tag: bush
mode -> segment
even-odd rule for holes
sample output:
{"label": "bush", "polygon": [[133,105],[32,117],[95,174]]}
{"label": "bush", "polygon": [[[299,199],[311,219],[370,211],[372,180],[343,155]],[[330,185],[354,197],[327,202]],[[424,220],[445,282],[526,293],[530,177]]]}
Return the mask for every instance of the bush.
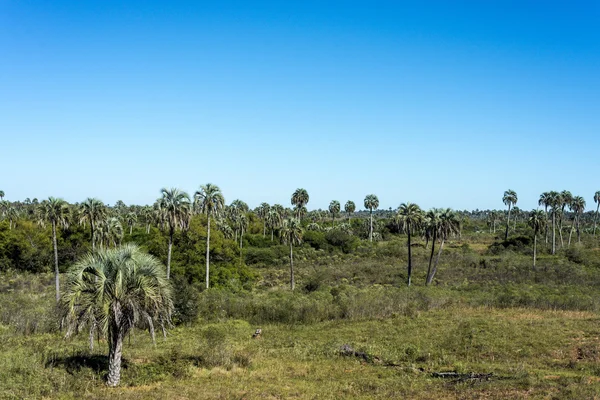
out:
{"label": "bush", "polygon": [[325,234],[325,238],[327,242],[332,246],[336,247],[340,249],[345,253],[350,253],[358,247],[358,241],[356,237],[340,230],[336,229],[332,229]]}

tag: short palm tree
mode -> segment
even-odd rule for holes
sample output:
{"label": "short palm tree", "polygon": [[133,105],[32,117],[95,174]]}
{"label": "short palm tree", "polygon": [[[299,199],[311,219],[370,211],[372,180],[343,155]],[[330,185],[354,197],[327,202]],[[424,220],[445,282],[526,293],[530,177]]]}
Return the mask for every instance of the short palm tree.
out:
{"label": "short palm tree", "polygon": [[336,226],[335,225],[335,219],[337,214],[339,214],[341,207],[340,202],[336,200],[332,200],[329,206],[329,212],[331,213],[332,217],[332,227]]}
{"label": "short palm tree", "polygon": [[505,240],[509,239],[508,238],[509,225],[510,221],[511,207],[517,203],[518,199],[517,195],[515,191],[509,189],[509,190],[505,191],[502,200],[504,204],[508,206],[507,222],[506,227],[505,236]]}
{"label": "short palm tree", "polygon": [[207,232],[206,255],[206,288],[209,288],[210,256],[210,233],[211,217],[219,217],[225,206],[225,200],[220,188],[216,185],[210,183],[201,186],[199,190],[195,194],[195,204],[200,212],[207,215]]}
{"label": "short palm tree", "polygon": [[350,200],[345,203],[344,211],[346,212],[346,213],[348,217],[348,221],[350,224],[351,217],[355,211],[356,210],[356,206],[354,202]]}
{"label": "short palm tree", "polygon": [[113,387],[119,385],[120,377],[123,341],[128,332],[136,326],[148,327],[153,336],[154,323],[158,322],[162,326],[169,323],[173,305],[171,298],[171,290],[163,265],[155,258],[143,252],[132,243],[113,249],[104,249],[86,256],[69,270],[67,283],[62,302],[66,314],[67,330],[66,337],[82,331],[86,326],[91,329],[97,326],[107,338],[109,351],[107,385]]}
{"label": "short palm tree", "polygon": [[593,198],[594,201],[597,205],[596,214],[595,212],[594,227],[593,234],[595,237],[595,235],[597,224],[598,215],[600,207],[600,191],[596,191]]}
{"label": "short palm tree", "polygon": [[529,226],[533,229],[534,233],[534,238],[533,261],[533,269],[536,270],[537,246],[537,236],[540,231],[545,228],[546,222],[546,213],[539,210],[535,210],[531,212],[531,213],[529,218],[527,222]]}
{"label": "short palm tree", "polygon": [[174,233],[176,229],[186,229],[189,224],[189,221],[191,217],[191,204],[189,195],[187,193],[176,188],[167,189],[166,187],[161,190],[162,197],[158,201],[159,207],[167,225],[168,225],[169,233],[167,264],[166,278],[170,279],[170,272],[172,248]]}
{"label": "short palm tree", "polygon": [[54,254],[55,272],[55,279],[56,299],[57,303],[60,299],[59,265],[58,262],[57,234],[57,226],[66,227],[68,226],[68,216],[70,212],[67,202],[59,198],[50,197],[49,199],[40,203],[37,209],[39,223],[43,225],[47,222],[51,224],[52,228],[52,238]]}
{"label": "short palm tree", "polygon": [[423,215],[422,211],[418,205],[411,203],[402,203],[399,208],[397,214],[397,220],[407,234],[408,262],[408,267],[407,286],[411,286],[412,265],[411,242],[411,236],[420,226],[423,219]]}
{"label": "short palm tree", "polygon": [[84,223],[88,222],[90,224],[92,247],[92,251],[95,251],[96,232],[95,231],[98,224],[106,218],[107,214],[106,207],[103,202],[96,198],[88,198],[80,204],[80,222]]}
{"label": "short palm tree", "polygon": [[290,248],[290,285],[292,291],[295,287],[294,271],[293,262],[293,246],[301,244],[303,235],[303,231],[299,219],[294,218],[284,220],[282,226],[280,230],[280,235],[282,240],[284,244],[289,244]]}
{"label": "short palm tree", "polygon": [[373,210],[376,210],[379,206],[379,201],[376,195],[372,194],[370,194],[365,197],[364,202],[364,207],[369,210],[370,214],[369,235],[369,239],[372,243],[373,239]]}

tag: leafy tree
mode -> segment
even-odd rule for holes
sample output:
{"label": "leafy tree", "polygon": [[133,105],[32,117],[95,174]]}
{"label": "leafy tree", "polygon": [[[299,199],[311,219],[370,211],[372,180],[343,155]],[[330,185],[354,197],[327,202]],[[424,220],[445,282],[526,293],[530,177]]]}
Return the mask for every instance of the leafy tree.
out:
{"label": "leafy tree", "polygon": [[336,226],[335,225],[335,219],[337,214],[339,214],[341,206],[339,201],[335,200],[332,200],[329,206],[329,211],[332,215],[332,227]]}
{"label": "leafy tree", "polygon": [[201,213],[206,214],[208,219],[207,224],[206,262],[206,288],[209,288],[210,256],[210,230],[211,216],[216,218],[221,214],[225,206],[225,200],[220,188],[216,185],[209,183],[200,187],[200,190],[195,193],[195,202]]}
{"label": "leafy tree", "polygon": [[96,227],[101,221],[105,219],[107,214],[106,207],[103,202],[96,198],[88,198],[80,204],[80,222],[83,223],[89,222],[91,231],[92,251],[95,251],[96,231],[95,233]]}
{"label": "leafy tree", "polygon": [[515,191],[509,189],[509,190],[505,191],[502,200],[504,204],[508,206],[507,223],[506,225],[505,240],[508,240],[508,235],[510,219],[511,210],[511,206],[515,205],[516,204],[518,200],[517,195]]}
{"label": "leafy tree", "polygon": [[528,225],[533,229],[534,233],[534,238],[533,261],[533,268],[535,271],[536,267],[537,245],[537,236],[540,231],[545,227],[546,223],[546,213],[539,210],[533,210],[528,220]]}
{"label": "leafy tree", "polygon": [[407,234],[408,262],[408,268],[407,285],[411,286],[412,265],[411,242],[411,234],[419,228],[423,219],[423,215],[422,211],[418,205],[411,203],[402,203],[399,208],[397,214],[397,220],[402,226],[402,228]]}
{"label": "leafy tree", "polygon": [[373,239],[373,210],[376,210],[379,206],[379,201],[376,195],[372,194],[370,194],[366,196],[364,200],[364,204],[365,208],[369,210],[370,214],[369,235],[369,239],[372,243]]}
{"label": "leafy tree", "polygon": [[191,215],[191,204],[189,195],[187,193],[176,188],[167,189],[166,187],[161,190],[162,197],[158,201],[159,208],[168,226],[169,231],[167,263],[166,278],[169,279],[170,275],[171,258],[174,233],[176,229],[187,229]]}
{"label": "leafy tree", "polygon": [[284,244],[289,244],[290,248],[290,285],[292,291],[295,287],[294,271],[293,262],[293,245],[297,245],[301,244],[303,235],[303,231],[299,219],[294,218],[284,220],[280,231],[280,235],[282,240]]}
{"label": "leafy tree", "polygon": [[66,312],[67,330],[67,337],[79,332],[87,325],[98,326],[108,339],[109,355],[107,385],[113,387],[119,385],[120,377],[123,341],[128,332],[137,325],[141,327],[148,327],[154,340],[154,325],[156,321],[163,326],[169,322],[173,307],[171,289],[164,268],[157,259],[143,252],[132,243],[113,249],[104,249],[86,256],[69,270],[67,284],[63,299],[63,306]]}
{"label": "leafy tree", "polygon": [[[447,209],[438,211],[439,215],[436,219],[437,232],[437,236],[440,242],[440,246],[436,258],[436,260],[431,271],[428,270],[426,281],[427,286],[431,284],[437,271],[439,261],[445,242],[449,237],[451,235],[460,234],[460,219],[457,213],[448,208]],[[433,256],[433,248],[435,244],[435,239],[432,245],[432,249],[430,261],[430,267],[431,265],[431,259]]]}
{"label": "leafy tree", "polygon": [[595,237],[595,235],[597,224],[598,215],[600,207],[600,191],[596,191],[593,198],[594,201],[597,205],[597,207],[594,220],[594,227],[593,234]]}
{"label": "leafy tree", "polygon": [[350,223],[351,217],[355,211],[356,210],[356,206],[354,202],[350,200],[345,203],[344,211],[347,213],[348,218],[348,222]]}
{"label": "leafy tree", "polygon": [[59,198],[50,197],[49,199],[40,203],[37,210],[39,223],[43,225],[47,222],[51,224],[52,228],[52,240],[54,252],[55,274],[56,298],[57,303],[60,299],[60,291],[58,253],[57,236],[56,226],[68,227],[68,222],[67,217],[69,214],[69,208],[67,202]]}

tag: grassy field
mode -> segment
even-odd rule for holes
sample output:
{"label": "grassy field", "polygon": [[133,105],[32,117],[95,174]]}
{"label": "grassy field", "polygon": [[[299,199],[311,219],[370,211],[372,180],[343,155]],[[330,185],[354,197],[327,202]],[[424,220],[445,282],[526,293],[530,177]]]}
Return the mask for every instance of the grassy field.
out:
{"label": "grassy field", "polygon": [[[106,344],[102,342],[91,352],[85,334],[67,341],[49,325],[44,327],[44,315],[52,313],[51,277],[36,280],[25,286],[15,284],[31,280],[13,278],[12,296],[24,304],[48,304],[46,310],[36,309],[41,321],[36,327],[18,329],[5,323],[0,329],[0,398],[100,398],[113,397],[131,399],[158,398],[272,399],[295,398],[385,398],[396,397],[420,399],[442,398],[479,398],[494,399],[517,398],[550,398],[585,399],[600,398],[600,317],[593,311],[561,311],[520,308],[474,307],[459,303],[445,302],[436,306],[404,308],[392,315],[368,318],[363,316],[319,322],[252,324],[246,321],[227,318],[202,321],[170,330],[167,340],[159,340],[155,347],[145,332],[137,331],[127,339],[122,387],[115,389],[105,387],[103,379],[106,369]],[[365,357],[348,356],[339,351],[344,344],[365,353]],[[399,290],[408,298],[413,296],[409,290],[426,295],[422,288]],[[442,372],[455,372],[460,375],[446,378],[435,376]],[[260,339],[250,338],[258,326],[264,333]],[[297,293],[289,296],[307,298],[309,294]],[[470,379],[470,373],[487,375]]]}

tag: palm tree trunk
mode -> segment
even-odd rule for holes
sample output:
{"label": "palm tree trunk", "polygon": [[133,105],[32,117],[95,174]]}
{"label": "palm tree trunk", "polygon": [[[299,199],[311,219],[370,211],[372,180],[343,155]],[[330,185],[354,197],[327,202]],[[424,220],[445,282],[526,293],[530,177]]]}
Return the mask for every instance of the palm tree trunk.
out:
{"label": "palm tree trunk", "polygon": [[271,229],[271,242],[273,242],[274,236],[274,229]]}
{"label": "palm tree trunk", "polygon": [[534,233],[534,243],[533,260],[533,270],[537,269],[536,268],[536,262],[537,244],[537,229]]}
{"label": "palm tree trunk", "polygon": [[548,213],[547,210],[547,206],[545,206],[545,218],[546,222],[545,231],[545,242],[547,248],[549,232]]}
{"label": "palm tree trunk", "polygon": [[564,211],[564,207],[562,211],[561,210],[561,215],[559,219],[559,235],[561,244],[561,248],[565,247],[564,246],[564,244],[562,232],[563,223]]}
{"label": "palm tree trunk", "polygon": [[92,248],[92,252],[95,253],[95,229],[93,221],[90,221],[91,229],[91,234]]}
{"label": "palm tree trunk", "polygon": [[411,282],[412,267],[411,248],[411,235],[410,224],[411,223],[407,224],[407,232],[408,238],[407,242],[408,252],[408,269],[407,286],[409,286],[410,288]]}
{"label": "palm tree trunk", "polygon": [[290,282],[291,290],[293,291],[295,287],[294,269],[293,266],[293,247],[291,239],[290,242]]}
{"label": "palm tree trunk", "polygon": [[132,235],[132,226],[134,225],[130,225],[130,235]]}
{"label": "palm tree trunk", "polygon": [[332,228],[336,227],[335,226],[334,224],[335,218],[335,214],[332,213]]}
{"label": "palm tree trunk", "polygon": [[107,385],[111,387],[115,387],[119,385],[120,379],[121,366],[122,354],[123,338],[123,334],[120,329],[112,335],[114,335],[111,339],[109,354],[109,366],[107,381]]}
{"label": "palm tree trunk", "polygon": [[372,243],[373,240],[373,228],[372,209],[370,209],[370,225],[369,238]]}
{"label": "palm tree trunk", "polygon": [[94,324],[91,324],[89,330],[90,328],[89,335],[89,343],[90,351],[93,351],[94,347]]}
{"label": "palm tree trunk", "polygon": [[206,289],[210,288],[209,287],[209,279],[210,263],[209,254],[210,234],[210,213],[208,216],[207,233],[206,254]]}
{"label": "palm tree trunk", "polygon": [[556,252],[556,214],[555,210],[552,210],[552,254],[553,256]]}
{"label": "palm tree trunk", "polygon": [[593,234],[595,237],[596,228],[597,224],[598,214],[600,206],[600,200],[597,205],[597,208],[595,217],[594,222],[594,227]]}
{"label": "palm tree trunk", "polygon": [[435,248],[436,234],[436,230],[434,230],[433,234],[432,243],[432,247],[430,255],[426,280],[426,285],[430,285],[432,278],[430,280],[431,274],[431,270],[432,264]]}
{"label": "palm tree trunk", "polygon": [[427,284],[431,284],[437,271],[437,269],[439,261],[443,248],[445,242],[445,238],[446,237],[442,236],[442,240],[436,258],[432,271],[429,283]]}
{"label": "palm tree trunk", "polygon": [[574,220],[571,227],[568,240],[568,247],[570,247],[571,240],[573,231],[575,230],[575,220]]}
{"label": "palm tree trunk", "polygon": [[580,238],[580,215],[578,215],[576,216],[577,226],[577,231],[578,243],[581,243]]}
{"label": "palm tree trunk", "polygon": [[167,277],[167,281],[170,277],[170,272],[171,258],[172,248],[174,228],[171,227],[169,233],[168,251],[167,264],[167,271],[166,273]]}
{"label": "palm tree trunk", "polygon": [[60,291],[59,272],[58,257],[57,244],[56,225],[56,221],[52,221],[52,225],[53,247],[54,252],[55,270],[55,277],[56,297],[56,301],[59,302],[60,298]]}
{"label": "palm tree trunk", "polygon": [[263,223],[263,237],[267,236],[266,235],[266,220],[264,220]]}
{"label": "palm tree trunk", "polygon": [[508,210],[507,221],[505,235],[505,241],[509,240],[508,239],[509,226],[510,222],[511,205],[509,202],[508,206]]}

